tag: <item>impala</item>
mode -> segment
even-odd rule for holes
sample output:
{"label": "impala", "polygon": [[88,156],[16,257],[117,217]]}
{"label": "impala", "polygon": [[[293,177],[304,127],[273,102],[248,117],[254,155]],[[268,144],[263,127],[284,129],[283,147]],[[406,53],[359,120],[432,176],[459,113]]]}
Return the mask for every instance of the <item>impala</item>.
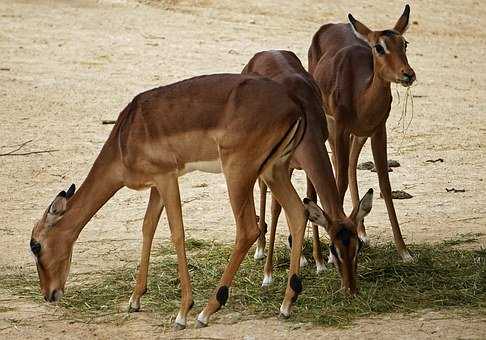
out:
{"label": "impala", "polygon": [[[353,295],[357,292],[356,275],[358,254],[362,244],[357,235],[357,226],[371,210],[372,204],[373,192],[371,188],[348,218],[344,213],[342,202],[339,198],[335,180],[325,144],[328,134],[325,117],[322,107],[320,90],[310,75],[303,67],[299,59],[294,53],[287,51],[264,51],[256,54],[245,67],[242,73],[259,75],[267,77],[283,85],[291,95],[299,101],[306,118],[307,125],[301,142],[297,147],[291,160],[291,168],[302,169],[307,173],[307,195],[311,198],[304,200],[311,222],[324,227],[330,237],[330,247],[334,262],[340,272],[342,287]],[[268,255],[265,264],[263,286],[268,286],[272,280],[273,253],[277,221],[280,211],[279,198],[273,194],[271,228]],[[324,265],[320,248],[317,226],[313,224],[313,233],[314,237],[313,252],[318,272],[324,270]],[[261,182],[260,224],[263,231],[267,186]],[[256,254],[263,253],[265,236],[262,232]],[[316,205],[316,191],[325,208],[326,213]],[[292,235],[292,250],[298,245],[294,243]]]}
{"label": "impala", "polygon": [[306,209],[291,184],[288,174],[289,162],[305,131],[306,121],[299,103],[290,97],[282,86],[266,78],[244,75],[221,74],[198,77],[154,89],[137,95],[120,114],[112,131],[79,190],[75,191],[74,185],[57,195],[33,228],[30,245],[35,257],[42,293],[47,301],[56,302],[62,297],[68,275],[75,241],[84,227],[94,214],[123,186],[137,190],[150,188],[150,197],[142,228],[143,236],[142,255],[136,285],[130,301],[130,310],[139,310],[141,297],[146,291],[147,275],[152,239],[162,211],[165,206],[172,238],[176,250],[181,293],[180,309],[175,322],[175,329],[185,329],[187,315],[193,304],[192,291],[186,256],[178,177],[195,170],[224,173],[236,225],[236,239],[234,249],[214,294],[197,318],[196,326],[206,326],[210,316],[226,303],[233,278],[247,252],[260,234],[256,219],[253,195],[253,188],[258,177],[262,178],[282,205],[288,217],[290,229],[295,245],[292,249],[287,287],[280,311],[285,316],[289,315],[291,306],[302,289],[299,273],[299,262],[306,221]]}
{"label": "impala", "polygon": [[[343,201],[349,182],[353,208],[357,207],[359,203],[356,169],[360,152],[367,139],[371,138],[371,146],[379,181],[380,189],[386,205],[393,232],[395,243],[399,254],[403,260],[408,261],[412,258],[403,240],[392,199],[387,160],[387,140],[386,121],[390,112],[392,99],[390,83],[398,83],[408,87],[416,80],[415,73],[408,63],[406,52],[408,43],[403,36],[409,25],[410,6],[406,5],[405,10],[392,29],[377,31],[373,31],[349,14],[349,23],[323,25],[314,36],[309,51],[309,72],[313,75],[321,90],[324,107],[327,117],[336,178],[340,201]],[[368,242],[363,220],[359,222],[358,235],[363,242]]]}

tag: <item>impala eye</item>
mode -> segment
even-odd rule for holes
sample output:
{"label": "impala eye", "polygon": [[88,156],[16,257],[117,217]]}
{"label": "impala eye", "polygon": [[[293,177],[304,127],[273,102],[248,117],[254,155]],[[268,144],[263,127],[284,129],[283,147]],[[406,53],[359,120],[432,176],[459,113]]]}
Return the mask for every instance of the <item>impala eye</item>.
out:
{"label": "impala eye", "polygon": [[376,50],[379,55],[383,55],[385,54],[385,50],[382,45],[378,44],[376,44],[375,47]]}
{"label": "impala eye", "polygon": [[33,254],[37,257],[39,256],[41,249],[41,244],[38,242],[34,240],[31,240],[30,243],[30,247]]}

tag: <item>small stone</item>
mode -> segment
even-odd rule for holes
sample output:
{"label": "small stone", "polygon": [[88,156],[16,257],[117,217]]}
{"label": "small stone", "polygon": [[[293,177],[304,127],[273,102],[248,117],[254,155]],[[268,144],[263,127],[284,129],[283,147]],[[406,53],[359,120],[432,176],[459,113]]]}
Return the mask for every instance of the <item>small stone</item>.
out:
{"label": "small stone", "polygon": [[[404,191],[400,190],[395,190],[391,192],[392,199],[410,199],[414,197],[410,194]],[[381,192],[380,194],[380,198],[383,198],[383,196]]]}
{"label": "small stone", "polygon": [[366,162],[365,162],[358,164],[357,169],[360,170],[370,170],[374,169],[374,163],[372,161],[368,161]]}

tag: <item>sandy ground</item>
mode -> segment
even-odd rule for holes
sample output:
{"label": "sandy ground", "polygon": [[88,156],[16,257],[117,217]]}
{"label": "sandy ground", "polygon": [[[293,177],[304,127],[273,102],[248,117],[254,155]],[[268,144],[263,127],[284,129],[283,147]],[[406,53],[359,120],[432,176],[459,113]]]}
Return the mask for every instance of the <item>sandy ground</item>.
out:
{"label": "sandy ground", "polygon": [[[372,4],[358,4],[354,1],[280,1],[274,0],[241,2],[204,0],[198,1],[3,1],[0,5],[0,153],[8,152],[20,143],[32,140],[21,151],[58,150],[47,154],[0,157],[0,199],[2,206],[0,217],[0,267],[4,271],[35,270],[27,248],[32,225],[59,190],[67,188],[71,182],[80,184],[112,127],[100,124],[102,119],[116,119],[118,113],[134,95],[144,90],[195,75],[222,72],[240,72],[247,60],[257,51],[277,48],[294,50],[307,65],[306,53],[312,36],[322,23],[343,21],[349,11],[374,28],[391,27],[403,8],[402,1],[375,0]],[[408,34],[410,62],[419,77],[414,89],[414,117],[409,129],[403,133],[400,123],[401,108],[396,97],[389,123],[389,156],[403,164],[391,174],[392,188],[409,191],[415,198],[395,202],[406,242],[432,242],[471,232],[486,232],[486,172],[484,164],[486,141],[486,37],[486,5],[479,1],[415,1],[411,3],[413,24]],[[155,315],[140,313],[121,324],[86,324],[64,319],[57,308],[21,300],[9,295],[0,288],[0,337],[73,338],[99,337],[104,338],[139,336],[229,338],[330,337],[337,338],[486,338],[486,320],[478,317],[465,319],[448,312],[425,312],[415,316],[394,315],[360,320],[347,330],[327,329],[269,319],[237,322],[222,311],[208,329],[174,333],[160,327]],[[113,269],[139,259],[140,226],[149,193],[123,190],[95,215],[82,233],[75,249],[72,272]],[[234,237],[234,226],[223,176],[193,173],[180,179],[186,230],[189,237],[231,242]],[[366,221],[372,242],[390,241],[392,237],[383,201],[376,196],[372,213]],[[359,184],[362,191],[370,187],[378,190],[376,173],[359,172]],[[156,244],[169,238],[165,216],[156,235]],[[293,179],[296,186],[303,194],[305,181],[301,173]],[[365,147],[361,160],[371,160],[369,147]],[[447,193],[446,188],[466,189],[464,193]],[[426,163],[427,159],[444,158],[444,163]],[[484,235],[477,246],[486,246]],[[404,90],[399,88],[403,104]]]}

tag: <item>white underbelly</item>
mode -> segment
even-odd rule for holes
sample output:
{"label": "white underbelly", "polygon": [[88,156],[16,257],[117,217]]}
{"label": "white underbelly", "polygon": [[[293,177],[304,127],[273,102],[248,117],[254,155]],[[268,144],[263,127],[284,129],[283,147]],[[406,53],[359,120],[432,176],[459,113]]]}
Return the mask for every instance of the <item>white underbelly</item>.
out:
{"label": "white underbelly", "polygon": [[217,160],[206,161],[190,162],[185,164],[184,168],[179,171],[179,176],[181,176],[190,172],[196,171],[196,170],[204,172],[217,174],[222,172],[221,162],[220,159],[215,159]]}

